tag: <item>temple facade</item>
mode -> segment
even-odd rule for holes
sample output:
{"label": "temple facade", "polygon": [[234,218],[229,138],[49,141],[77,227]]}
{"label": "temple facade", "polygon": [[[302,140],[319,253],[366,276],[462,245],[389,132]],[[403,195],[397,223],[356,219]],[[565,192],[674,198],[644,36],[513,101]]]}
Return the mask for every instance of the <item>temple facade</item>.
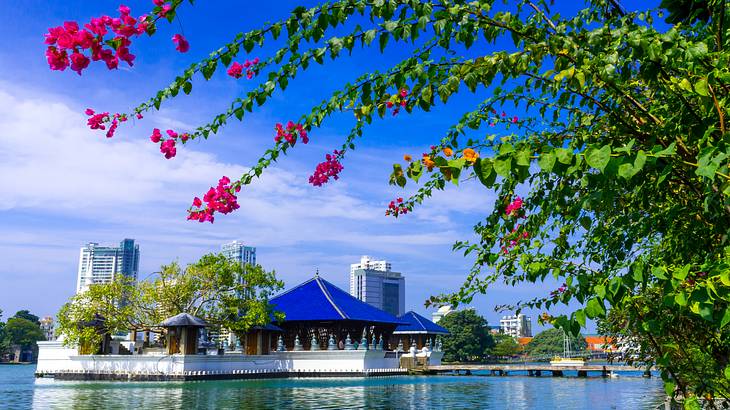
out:
{"label": "temple facade", "polygon": [[166,348],[150,348],[135,339],[114,342],[117,349],[98,351],[103,354],[81,354],[78,348],[63,346],[62,341],[39,342],[39,358],[36,373],[38,377],[85,380],[197,380],[222,378],[376,376],[404,374],[403,359],[410,356],[412,362],[439,364],[442,355],[437,346],[429,346],[426,337],[436,334],[431,326],[426,326],[432,332],[409,337],[420,337],[424,341],[422,349],[412,345],[401,348],[397,328],[408,330],[413,326],[412,317],[407,314],[399,318],[359,300],[317,275],[311,279],[269,300],[275,310],[284,313],[285,320],[264,326],[252,328],[245,337],[243,345],[212,349],[199,346],[198,336],[207,323],[184,312],[164,321]]}

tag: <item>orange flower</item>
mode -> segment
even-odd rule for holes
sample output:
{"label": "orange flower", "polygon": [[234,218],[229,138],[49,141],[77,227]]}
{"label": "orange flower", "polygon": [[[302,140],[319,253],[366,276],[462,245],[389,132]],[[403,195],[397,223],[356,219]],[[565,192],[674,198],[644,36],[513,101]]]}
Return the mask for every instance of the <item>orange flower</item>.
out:
{"label": "orange flower", "polygon": [[411,155],[407,154],[406,153],[403,157],[404,161],[408,162],[412,161],[412,159]]}
{"label": "orange flower", "polygon": [[470,148],[467,148],[463,150],[463,157],[466,161],[471,162],[475,162],[478,157],[479,159],[479,154],[474,150]]}
{"label": "orange flower", "polygon": [[447,157],[451,157],[453,154],[453,150],[449,147],[445,147],[443,150],[444,155]]}
{"label": "orange flower", "polygon": [[436,164],[435,163],[427,154],[424,154],[423,158],[422,162],[423,161],[424,166],[426,166],[429,171],[433,170]]}

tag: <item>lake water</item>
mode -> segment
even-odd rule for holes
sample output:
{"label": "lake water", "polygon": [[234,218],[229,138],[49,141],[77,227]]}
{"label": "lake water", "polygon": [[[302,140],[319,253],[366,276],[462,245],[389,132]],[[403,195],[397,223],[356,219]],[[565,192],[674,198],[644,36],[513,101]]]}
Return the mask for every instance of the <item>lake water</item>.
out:
{"label": "lake water", "polygon": [[154,383],[150,382],[73,382],[34,378],[35,365],[0,365],[0,408],[21,409],[29,408],[46,409],[124,409],[128,408],[143,409],[201,408],[210,409],[324,409],[394,408],[493,409],[654,409],[662,403],[664,395],[660,379],[626,375],[611,379],[570,377],[566,378],[514,376],[502,377],[467,376],[403,376],[380,378],[296,379],[187,382]]}

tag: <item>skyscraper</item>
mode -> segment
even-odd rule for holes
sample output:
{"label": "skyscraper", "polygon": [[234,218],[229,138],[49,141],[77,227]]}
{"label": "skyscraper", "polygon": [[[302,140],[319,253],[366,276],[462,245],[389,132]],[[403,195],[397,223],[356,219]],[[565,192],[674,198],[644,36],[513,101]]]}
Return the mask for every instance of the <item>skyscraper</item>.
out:
{"label": "skyscraper", "polygon": [[221,245],[222,253],[229,259],[238,261],[242,264],[247,264],[256,265],[256,247],[246,246],[241,242],[233,240],[235,241]]}
{"label": "skyscraper", "polygon": [[99,243],[89,243],[80,249],[79,265],[77,283],[77,293],[87,289],[90,285],[100,283],[109,283],[116,279],[118,275],[123,275],[136,280],[138,276],[139,256],[139,246],[134,243],[134,239],[123,239],[118,247],[99,246]]}
{"label": "skyscraper", "polygon": [[362,256],[360,264],[351,264],[350,279],[350,294],[355,297],[373,306],[397,316],[399,316],[405,313],[405,279],[400,272],[391,271],[391,264],[385,260],[377,261],[373,260],[368,256]]}
{"label": "skyscraper", "polygon": [[[230,260],[236,261],[243,265],[256,265],[256,247],[247,246],[242,242],[234,240],[234,241],[221,245],[222,254]],[[232,348],[238,344],[237,338],[235,336],[229,329],[222,328],[211,332],[211,338],[220,342],[227,341],[228,346]],[[243,297],[248,295],[244,294],[238,294],[239,297]],[[238,279],[243,283],[243,278]]]}

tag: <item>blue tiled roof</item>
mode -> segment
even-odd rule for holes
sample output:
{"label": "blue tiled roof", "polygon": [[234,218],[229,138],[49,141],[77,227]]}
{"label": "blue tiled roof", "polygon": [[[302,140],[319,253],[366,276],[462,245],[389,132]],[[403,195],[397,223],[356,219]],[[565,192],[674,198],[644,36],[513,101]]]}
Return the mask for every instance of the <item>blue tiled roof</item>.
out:
{"label": "blue tiled roof", "polygon": [[271,299],[270,303],[274,305],[274,309],[285,314],[285,321],[331,321],[350,320],[399,325],[405,323],[394,316],[370,305],[352,296],[348,293],[318,276],[311,279]]}
{"label": "blue tiled roof", "polygon": [[411,310],[398,318],[400,320],[408,324],[398,326],[394,333],[411,333],[434,334],[449,334],[448,330],[412,311]]}

